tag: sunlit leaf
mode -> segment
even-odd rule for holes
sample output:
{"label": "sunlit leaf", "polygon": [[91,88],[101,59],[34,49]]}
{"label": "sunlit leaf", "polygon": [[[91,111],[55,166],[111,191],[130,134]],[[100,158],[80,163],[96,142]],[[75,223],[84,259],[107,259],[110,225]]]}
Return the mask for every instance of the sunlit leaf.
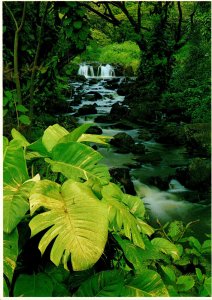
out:
{"label": "sunlit leaf", "polygon": [[52,156],[51,154],[52,159],[46,159],[46,162],[50,163],[53,172],[60,172],[68,178],[74,179],[78,181],[82,179],[86,180],[91,179],[100,183],[103,185],[108,183],[110,178],[109,172],[107,167],[103,165],[97,163],[103,158],[101,154],[94,150],[90,147],[80,143],[76,142],[68,142],[70,143],[59,144],[54,147],[52,151]]}
{"label": "sunlit leaf", "polygon": [[179,259],[179,253],[178,249],[174,244],[167,240],[163,238],[154,238],[151,242],[156,248],[166,254],[171,255],[173,259]]}
{"label": "sunlit leaf", "polygon": [[55,183],[44,179],[36,184],[32,192],[30,199],[30,209],[32,214],[40,207],[45,207],[48,211],[35,216],[30,222],[31,231],[33,236],[45,229],[49,228],[42,238],[39,244],[39,248],[42,254],[51,241],[55,239],[54,243],[52,247],[50,257],[53,263],[58,266],[62,261],[67,270],[67,262],[71,254],[72,265],[74,270],[84,270],[90,267],[99,259],[103,252],[107,240],[108,224],[106,210],[107,209],[103,203],[99,201],[88,187],[81,183],[74,182],[71,180],[66,181],[62,187]]}
{"label": "sunlit leaf", "polygon": [[3,238],[3,263],[4,273],[7,277],[9,279],[10,283],[12,282],[13,274],[16,266],[16,262],[18,254],[18,233],[17,229],[15,229],[9,234],[4,233]]}

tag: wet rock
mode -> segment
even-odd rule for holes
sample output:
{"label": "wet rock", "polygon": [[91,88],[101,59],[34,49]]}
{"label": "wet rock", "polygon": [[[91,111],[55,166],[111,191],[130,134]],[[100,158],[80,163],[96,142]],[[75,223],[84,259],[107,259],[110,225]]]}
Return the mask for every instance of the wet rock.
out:
{"label": "wet rock", "polygon": [[116,82],[110,82],[106,84],[105,87],[105,88],[113,90],[117,89],[119,86],[120,85]]}
{"label": "wet rock", "polygon": [[158,176],[153,176],[149,178],[149,184],[154,186],[160,189],[161,190],[166,191],[169,187],[169,179],[167,178],[162,178]]}
{"label": "wet rock", "polygon": [[114,116],[110,115],[99,115],[101,116],[97,116],[95,119],[95,122],[100,123],[109,123],[117,120],[114,119]]}
{"label": "wet rock", "polygon": [[139,129],[139,139],[144,140],[142,141],[146,141],[151,140],[152,136],[152,135],[148,130],[144,129]]}
{"label": "wet rock", "polygon": [[86,133],[91,134],[102,134],[102,129],[100,127],[96,126],[93,126],[89,128],[88,129],[86,132]]}
{"label": "wet rock", "polygon": [[90,79],[89,78],[89,83],[90,85],[97,84],[99,80],[94,78]]}
{"label": "wet rock", "polygon": [[135,128],[133,124],[130,124],[130,122],[119,122],[115,124],[110,126],[112,128],[124,130],[130,130]]}
{"label": "wet rock", "polygon": [[210,160],[199,158],[195,158],[191,160],[191,162],[188,167],[188,173],[189,177],[187,181],[187,185],[189,188],[202,190],[203,189],[210,186],[211,184],[211,167]]}
{"label": "wet rock", "polygon": [[117,90],[117,94],[121,96],[125,96],[128,95],[129,91],[129,88],[127,84],[126,83],[124,84],[120,84]]}
{"label": "wet rock", "polygon": [[113,104],[111,109],[110,114],[113,115],[119,116],[119,118],[122,118],[128,115],[129,113],[129,108],[126,106],[121,105],[118,101],[117,103]]}
{"label": "wet rock", "polygon": [[110,171],[110,174],[113,178],[115,182],[117,182],[121,183],[122,186],[123,184],[124,189],[127,194],[136,195],[136,194],[133,183],[132,183],[128,168],[112,168],[108,171]]}
{"label": "wet rock", "polygon": [[88,96],[90,101],[91,99],[94,100],[102,99],[103,98],[101,94],[99,92],[93,91],[91,91],[89,92],[85,94],[84,93],[85,98],[88,98]]}
{"label": "wet rock", "polygon": [[96,109],[95,105],[85,105],[81,107],[78,109],[78,114],[81,115],[95,114],[97,113],[97,109]]}
{"label": "wet rock", "polygon": [[136,144],[132,145],[131,153],[132,152],[134,154],[140,154],[138,155],[142,154],[145,154],[145,146],[142,144]]}
{"label": "wet rock", "polygon": [[164,124],[159,126],[159,130],[156,136],[155,137],[155,141],[161,143],[165,144],[178,145],[184,145],[185,143],[185,135],[184,130],[182,126],[175,123],[166,123]]}
{"label": "wet rock", "polygon": [[116,134],[110,142],[110,144],[118,148],[118,152],[121,153],[127,153],[131,152],[133,148],[135,145],[135,143],[132,137],[124,132],[119,132],[121,133]]}
{"label": "wet rock", "polygon": [[186,139],[186,146],[189,153],[201,157],[210,157],[211,153],[211,124],[209,123],[198,123],[194,124],[189,124],[184,126],[185,135]]}
{"label": "wet rock", "polygon": [[81,103],[82,101],[82,96],[80,95],[75,95],[74,98],[70,103],[72,105],[77,105]]}
{"label": "wet rock", "polygon": [[188,166],[182,167],[176,169],[176,178],[180,183],[193,190],[202,191],[208,190],[210,188],[211,184],[211,164],[209,159],[197,158],[193,158],[190,162]]}

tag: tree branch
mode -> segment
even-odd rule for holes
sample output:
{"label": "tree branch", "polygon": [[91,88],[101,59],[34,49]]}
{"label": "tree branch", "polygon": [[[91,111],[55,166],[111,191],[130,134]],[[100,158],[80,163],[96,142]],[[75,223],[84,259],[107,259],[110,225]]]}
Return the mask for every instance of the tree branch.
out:
{"label": "tree branch", "polygon": [[122,23],[120,21],[115,18],[115,17],[111,19],[111,18],[104,14],[103,14],[89,5],[84,2],[79,2],[81,5],[85,7],[92,12],[104,19],[108,22],[113,24],[114,26],[118,26]]}
{"label": "tree branch", "polygon": [[21,31],[24,24],[26,12],[26,2],[25,0],[24,4],[22,16],[21,23],[17,30],[18,30],[19,33]]}
{"label": "tree branch", "polygon": [[18,30],[18,24],[14,16],[14,15],[6,3],[7,2],[3,2],[10,14],[15,24],[16,30]]}

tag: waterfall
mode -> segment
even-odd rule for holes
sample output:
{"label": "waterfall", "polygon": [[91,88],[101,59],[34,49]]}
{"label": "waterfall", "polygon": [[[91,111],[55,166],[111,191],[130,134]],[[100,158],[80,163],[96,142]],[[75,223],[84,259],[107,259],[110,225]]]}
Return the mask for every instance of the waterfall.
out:
{"label": "waterfall", "polygon": [[88,65],[84,64],[83,64],[81,65],[80,66],[78,71],[78,75],[82,75],[86,77],[86,78],[90,77],[94,77],[94,73],[93,66]]}
{"label": "waterfall", "polygon": [[106,66],[101,65],[98,67],[96,77],[94,71],[93,66],[89,65],[85,64],[87,63],[82,63],[84,64],[81,64],[78,71],[78,75],[82,75],[86,77],[87,78],[108,78],[115,77],[115,72],[114,67],[108,64],[104,65]]}
{"label": "waterfall", "polygon": [[102,66],[102,65],[98,67],[97,76],[103,78],[108,78],[113,77],[115,76],[115,72],[113,67],[111,65],[107,64],[106,66]]}

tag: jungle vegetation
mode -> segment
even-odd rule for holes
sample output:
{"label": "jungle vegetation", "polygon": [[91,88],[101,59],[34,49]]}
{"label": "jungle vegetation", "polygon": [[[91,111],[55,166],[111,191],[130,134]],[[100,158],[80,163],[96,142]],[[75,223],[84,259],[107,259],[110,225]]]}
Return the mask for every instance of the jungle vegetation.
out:
{"label": "jungle vegetation", "polygon": [[154,228],[148,224],[148,213],[141,199],[125,193],[122,187],[112,182],[107,166],[101,164],[102,155],[91,147],[93,142],[107,147],[110,137],[85,133],[94,124],[87,124],[68,130],[56,122],[51,126],[46,126],[45,117],[53,103],[62,103],[67,99],[69,77],[75,75],[79,63],[85,61],[96,61],[121,65],[124,70],[129,70],[137,79],[141,93],[154,95],[163,106],[172,101],[183,110],[190,123],[210,122],[210,62],[211,2],[139,1],[76,2],[60,1],[4,1],[3,6],[3,82],[4,94],[3,101],[4,157],[4,229],[4,296],[44,296],[108,297],[123,296],[130,297],[165,296],[211,296],[211,271],[210,266],[211,244],[209,235],[205,235],[203,243],[199,241],[187,231],[193,225],[175,221]]}

